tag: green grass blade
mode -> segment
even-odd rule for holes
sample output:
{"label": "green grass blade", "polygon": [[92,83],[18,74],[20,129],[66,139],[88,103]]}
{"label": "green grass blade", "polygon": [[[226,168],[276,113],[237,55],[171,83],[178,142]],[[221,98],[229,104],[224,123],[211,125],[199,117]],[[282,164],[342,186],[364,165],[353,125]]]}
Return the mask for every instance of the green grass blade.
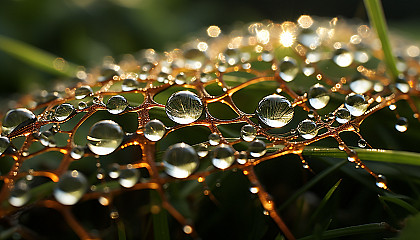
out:
{"label": "green grass blade", "polygon": [[313,222],[315,221],[319,214],[333,194],[340,184],[342,180],[341,178],[340,180],[336,182],[333,186],[327,193],[324,197],[314,213],[311,217],[310,221]]}
{"label": "green grass blade", "polygon": [[52,73],[57,75],[66,76],[75,76],[78,66],[72,63],[65,61],[65,64],[58,68],[55,67],[55,62],[58,57],[54,55],[20,41],[4,36],[0,35],[0,50],[20,60],[25,62],[38,68]]}
{"label": "green grass blade", "polygon": [[388,196],[379,196],[380,199],[396,204],[410,212],[412,214],[416,214],[420,212],[414,207],[410,204],[403,200],[396,197]]}
{"label": "green grass blade", "polygon": [[117,224],[118,232],[118,239],[121,240],[125,240],[127,239],[126,236],[125,226],[122,220],[118,220]]}
{"label": "green grass blade", "polygon": [[[152,214],[153,222],[154,235],[154,239],[159,240],[168,240],[170,239],[170,235],[169,230],[167,219],[167,213],[165,209],[161,208],[161,209],[158,213],[154,214]],[[159,194],[156,191],[152,190],[150,192],[150,196],[151,204],[154,205],[160,205],[161,201]]]}
{"label": "green grass blade", "polygon": [[380,0],[363,0],[370,20],[371,25],[375,28],[378,36],[381,42],[384,55],[384,60],[387,66],[389,74],[395,79],[399,73],[397,69],[395,59],[392,53],[390,41],[388,37],[388,32],[384,14],[382,6]]}

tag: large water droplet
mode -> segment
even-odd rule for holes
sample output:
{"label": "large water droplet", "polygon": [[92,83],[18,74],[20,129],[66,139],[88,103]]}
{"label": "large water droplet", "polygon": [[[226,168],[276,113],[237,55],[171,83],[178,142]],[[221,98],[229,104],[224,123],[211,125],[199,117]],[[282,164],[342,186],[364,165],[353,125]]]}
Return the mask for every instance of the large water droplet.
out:
{"label": "large water droplet", "polygon": [[336,120],[338,122],[342,124],[346,123],[351,120],[351,115],[349,111],[345,108],[341,108],[337,110],[335,114]]}
{"label": "large water droplet", "polygon": [[60,105],[55,109],[54,116],[57,121],[63,121],[67,119],[74,111],[75,110],[73,105],[68,103],[64,103]]}
{"label": "large water droplet", "polygon": [[240,132],[241,138],[245,141],[250,142],[254,140],[256,137],[257,132],[255,128],[252,125],[248,124],[246,125],[244,125],[241,129],[241,134]]}
{"label": "large water droplet", "polygon": [[352,81],[350,84],[350,89],[354,92],[359,94],[363,94],[370,90],[373,86],[373,85],[372,81],[363,78],[359,78],[359,79],[352,80]]}
{"label": "large water droplet", "polygon": [[144,136],[151,141],[159,141],[164,135],[166,131],[164,124],[160,121],[156,119],[155,119],[146,123],[145,127],[144,128]]}
{"label": "large water droplet", "polygon": [[309,102],[311,106],[315,109],[321,109],[325,107],[328,103],[330,99],[330,97],[328,93],[328,90],[322,85],[318,83],[317,83],[309,89],[308,96]]}
{"label": "large water droplet", "polygon": [[256,140],[252,141],[249,145],[248,149],[249,153],[252,157],[259,157],[263,156],[266,152],[266,146],[265,142],[261,141],[263,140]]}
{"label": "large water droplet", "polygon": [[132,168],[129,168],[125,169],[121,169],[119,172],[119,177],[118,181],[120,184],[122,186],[126,188],[130,188],[134,186],[137,182],[139,180],[140,174],[138,170],[139,169]]}
{"label": "large water droplet", "polygon": [[259,119],[265,124],[270,127],[282,127],[291,121],[294,115],[294,111],[291,104],[288,99],[282,96],[278,95],[270,95],[263,98],[259,103],[257,108],[256,113]]}
{"label": "large water droplet", "polygon": [[369,105],[364,96],[359,94],[351,93],[345,97],[345,105],[348,110],[349,110],[351,115],[356,116],[360,116],[364,114],[364,113],[367,109]]}
{"label": "large water droplet", "polygon": [[108,99],[106,106],[109,113],[110,112],[112,114],[119,114],[121,113],[127,108],[128,104],[127,100],[123,96],[119,95],[117,95]]}
{"label": "large water droplet", "polygon": [[408,126],[408,122],[407,118],[403,117],[399,117],[395,125],[395,129],[399,131],[400,132],[405,132],[407,130]]}
{"label": "large water droplet", "polygon": [[198,167],[199,161],[197,154],[193,147],[187,144],[183,143],[178,143],[169,147],[166,151],[163,157],[163,161],[166,173],[171,176],[177,178],[186,178],[192,174],[196,169]]}
{"label": "large water droplet", "polygon": [[22,108],[16,108],[18,109],[13,109],[8,111],[5,116],[2,124],[2,128],[3,134],[8,134],[14,130],[18,125],[26,121],[35,119],[35,115],[30,111],[28,109]]}
{"label": "large water droplet", "polygon": [[314,121],[306,119],[299,123],[298,127],[297,128],[298,131],[301,136],[306,139],[311,139],[317,135],[318,133],[318,131],[316,123]]}
{"label": "large water droplet", "polygon": [[333,56],[333,60],[338,66],[343,67],[348,67],[353,62],[353,58],[352,54],[348,50],[344,48],[340,48],[335,51]]}
{"label": "large water droplet", "polygon": [[84,194],[86,192],[88,184],[85,176],[81,173],[75,170],[69,171],[60,176],[60,178],[54,189],[53,194],[57,201],[64,205],[73,205],[77,203]]}
{"label": "large water droplet", "polygon": [[201,100],[195,93],[188,91],[180,91],[171,95],[168,100],[165,108],[167,116],[172,120],[177,123],[182,124],[188,124],[193,122],[197,120],[201,115],[203,111],[203,104]]}
{"label": "large water droplet", "polygon": [[10,145],[10,142],[8,138],[3,136],[0,136],[0,155],[2,155],[7,149]]}
{"label": "large water droplet", "polygon": [[122,91],[130,91],[134,90],[138,88],[138,83],[136,79],[132,78],[126,78],[125,80],[124,78],[122,85],[121,84]]}
{"label": "large water droplet", "polygon": [[207,60],[205,53],[199,50],[194,48],[195,49],[190,49],[184,52],[185,63],[185,67],[187,68],[194,69],[196,70],[201,68],[205,63]]}
{"label": "large water droplet", "polygon": [[320,39],[318,35],[314,30],[310,29],[303,29],[300,33],[298,37],[298,41],[307,47],[314,48],[315,48],[320,45],[321,42]]}
{"label": "large water droplet", "polygon": [[11,191],[10,190],[10,195],[8,201],[12,206],[16,207],[20,207],[24,205],[29,201],[30,197],[30,191],[29,193],[30,188],[25,180],[18,180],[14,185]]}
{"label": "large water droplet", "polygon": [[124,133],[122,129],[118,124],[111,120],[103,120],[94,124],[90,129],[89,133],[87,137],[88,142],[87,144],[90,150],[94,153],[98,155],[106,155],[111,153],[118,148],[122,141],[124,136]]}
{"label": "large water droplet", "polygon": [[299,71],[299,68],[297,64],[296,60],[290,57],[286,57],[280,62],[279,67],[279,74],[282,79],[287,82],[294,80]]}
{"label": "large water droplet", "polygon": [[225,169],[229,167],[234,163],[235,159],[234,153],[235,153],[234,149],[229,145],[224,144],[220,144],[213,150],[213,154],[212,163],[215,167],[221,169]]}
{"label": "large water droplet", "polygon": [[90,86],[86,85],[80,87],[75,90],[75,98],[78,99],[82,99],[86,97],[87,96],[91,95],[93,92],[92,88]]}

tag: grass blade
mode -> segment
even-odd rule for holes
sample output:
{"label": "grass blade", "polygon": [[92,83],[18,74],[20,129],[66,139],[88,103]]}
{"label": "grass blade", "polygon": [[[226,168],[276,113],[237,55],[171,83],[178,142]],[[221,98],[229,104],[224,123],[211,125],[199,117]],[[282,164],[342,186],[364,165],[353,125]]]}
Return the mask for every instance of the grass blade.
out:
{"label": "grass blade", "polygon": [[[159,240],[169,240],[170,238],[168,223],[167,218],[167,213],[165,209],[161,208],[159,212],[157,213],[152,214],[153,222],[154,235],[154,239]],[[152,206],[155,205],[159,205],[160,207],[161,200],[159,194],[155,191],[151,190],[153,191],[150,191],[150,198]]]}
{"label": "grass blade", "polygon": [[398,197],[384,196],[379,196],[380,199],[383,200],[396,204],[410,212],[412,214],[416,214],[420,212],[414,207],[410,204],[401,199],[397,198]]}
{"label": "grass blade", "polygon": [[310,221],[313,222],[314,222],[319,214],[333,194],[340,184],[342,180],[341,178],[340,180],[335,183],[334,185],[327,193],[324,197],[314,213],[311,217]]}

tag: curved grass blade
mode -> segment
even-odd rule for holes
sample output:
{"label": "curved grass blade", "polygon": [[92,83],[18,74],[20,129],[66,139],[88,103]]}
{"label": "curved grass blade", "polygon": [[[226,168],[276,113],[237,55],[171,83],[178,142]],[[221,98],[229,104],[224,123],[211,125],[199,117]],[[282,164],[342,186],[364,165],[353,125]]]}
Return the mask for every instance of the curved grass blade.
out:
{"label": "curved grass blade", "polygon": [[341,178],[340,180],[336,182],[333,186],[327,193],[324,197],[319,205],[312,216],[311,217],[310,222],[314,222],[317,218],[319,214],[333,194],[340,184],[342,180]]}
{"label": "curved grass blade", "polygon": [[403,200],[396,197],[388,196],[379,196],[380,199],[383,200],[394,203],[394,204],[398,205],[403,208],[410,212],[411,214],[415,214],[419,213],[419,209],[418,211],[415,207],[408,203]]}

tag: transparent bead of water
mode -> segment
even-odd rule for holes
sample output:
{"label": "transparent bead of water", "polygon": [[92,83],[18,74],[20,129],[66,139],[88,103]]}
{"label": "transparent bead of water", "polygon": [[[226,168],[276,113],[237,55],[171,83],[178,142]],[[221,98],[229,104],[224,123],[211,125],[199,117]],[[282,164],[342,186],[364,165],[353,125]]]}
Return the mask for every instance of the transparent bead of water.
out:
{"label": "transparent bead of water", "polygon": [[108,170],[108,176],[113,179],[115,179],[119,177],[120,171],[120,165],[116,164],[118,163],[114,163],[112,164],[111,164]]}
{"label": "transparent bead of water", "polygon": [[77,203],[87,190],[88,184],[87,180],[84,175],[80,172],[75,170],[71,171],[68,171],[62,175],[61,175],[59,180],[57,184],[55,185],[53,193],[54,196],[57,201],[64,205],[73,205]]}
{"label": "transparent bead of water", "polygon": [[219,144],[213,151],[212,164],[217,168],[221,169],[225,169],[229,167],[234,163],[235,159],[235,150],[229,145],[223,144]]}
{"label": "transparent bead of water", "polygon": [[306,139],[311,139],[315,137],[318,133],[318,129],[316,124],[314,121],[307,119],[299,123],[298,127],[297,128],[298,131],[301,136]]}
{"label": "transparent bead of water", "polygon": [[7,149],[10,145],[10,141],[7,137],[1,136],[0,137],[0,155],[2,155]]}
{"label": "transparent bead of water", "polygon": [[80,87],[75,90],[75,98],[78,99],[82,99],[92,94],[93,92],[92,88],[90,86],[86,85]]}
{"label": "transparent bead of water", "polygon": [[335,114],[336,121],[342,124],[346,123],[351,120],[351,115],[348,109],[344,108],[341,108],[337,110]]}
{"label": "transparent bead of water", "polygon": [[352,53],[348,50],[344,48],[342,48],[335,50],[332,60],[339,66],[342,67],[347,67],[351,65],[353,61],[353,57]]}
{"label": "transparent bead of water", "polygon": [[211,73],[206,73],[202,72],[200,76],[200,81],[204,83],[208,82],[214,79],[215,79],[215,75],[214,77]]}
{"label": "transparent bead of water", "polygon": [[395,83],[395,87],[400,91],[403,93],[408,93],[410,89],[410,87],[407,81],[404,77],[399,76],[399,77],[396,78]]}
{"label": "transparent bead of water", "polygon": [[159,141],[164,136],[166,131],[165,126],[160,120],[155,119],[153,120],[148,121],[144,127],[144,136],[151,141]]}
{"label": "transparent bead of water", "polygon": [[18,109],[13,109],[8,111],[6,114],[2,123],[2,132],[4,135],[8,134],[14,130],[18,125],[26,121],[33,120],[35,120],[35,115],[29,110],[25,108],[16,108]]}
{"label": "transparent bead of water", "polygon": [[129,91],[136,90],[138,87],[138,81],[136,79],[132,78],[126,78],[125,80],[124,78],[122,85],[121,84],[122,91]]}
{"label": "transparent bead of water", "polygon": [[242,151],[240,152],[239,153],[237,158],[237,162],[242,165],[247,163],[248,161],[248,155],[246,151]]}
{"label": "transparent bead of water", "polygon": [[261,54],[261,59],[266,62],[271,62],[273,60],[274,56],[272,52],[268,51],[263,51]]}
{"label": "transparent bead of water", "polygon": [[8,201],[12,206],[17,207],[21,207],[27,203],[30,199],[30,188],[25,180],[18,180],[14,185],[10,192],[10,195]]}
{"label": "transparent bead of water", "polygon": [[90,128],[89,133],[87,137],[88,142],[87,144],[90,150],[94,153],[98,155],[107,155],[113,152],[119,147],[122,142],[124,136],[124,132],[118,124],[111,120],[103,120],[96,123]]}
{"label": "transparent bead of water", "polygon": [[249,154],[253,157],[255,157],[255,158],[263,156],[266,152],[266,145],[264,141],[258,139],[251,142],[248,147]]}
{"label": "transparent bead of water", "polygon": [[370,90],[373,86],[373,82],[369,80],[362,78],[357,78],[359,79],[352,80],[352,81],[349,86],[352,91],[358,94],[363,94]]}
{"label": "transparent bead of water", "polygon": [[168,80],[168,76],[169,76],[168,74],[164,72],[160,72],[157,76],[157,81],[161,83],[167,82]]}
{"label": "transparent bead of water", "polygon": [[225,72],[229,66],[230,65],[226,62],[219,61],[217,64],[217,68],[219,72]]}
{"label": "transparent bead of water", "polygon": [[398,118],[396,123],[395,125],[395,129],[400,132],[405,132],[407,130],[408,126],[408,122],[407,118],[403,117],[399,117],[401,118]]}
{"label": "transparent bead of water", "polygon": [[207,156],[208,152],[208,146],[206,144],[202,143],[200,144],[196,147],[196,151],[198,155],[198,156],[203,158],[203,157]]}
{"label": "transparent bead of water", "polygon": [[184,52],[185,63],[185,67],[191,69],[197,70],[201,68],[206,63],[207,59],[207,57],[204,52],[201,51],[195,48],[193,48]]}
{"label": "transparent bead of water", "polygon": [[309,88],[308,97],[310,105],[315,109],[321,109],[325,107],[328,103],[330,99],[329,93],[327,89],[322,85],[318,83]]}
{"label": "transparent bead of water", "polygon": [[310,29],[303,29],[298,36],[298,41],[304,45],[304,46],[312,48],[315,48],[320,45],[321,41],[320,42],[320,38],[318,35],[314,30]]}
{"label": "transparent bead of water", "polygon": [[303,74],[306,76],[311,76],[315,71],[315,69],[313,65],[311,64],[306,64],[302,69]]}
{"label": "transparent bead of water", "polygon": [[73,148],[72,149],[70,153],[70,155],[72,158],[77,160],[82,158],[85,152],[84,148],[80,146],[77,146]]}
{"label": "transparent bead of water", "polygon": [[119,95],[116,95],[108,99],[106,106],[109,113],[110,112],[112,114],[118,114],[122,113],[126,109],[128,105],[128,101],[123,96]]}
{"label": "transparent bead of water", "polygon": [[53,133],[50,131],[42,131],[39,138],[41,144],[44,146],[49,147],[47,146],[54,147],[55,145],[55,139]]}
{"label": "transparent bead of water", "polygon": [[223,54],[225,61],[230,65],[234,65],[238,63],[240,58],[240,52],[236,49],[226,49],[224,53]]}
{"label": "transparent bead of water", "polygon": [[86,102],[82,101],[78,103],[78,107],[81,111],[82,110],[84,109],[88,106]]}
{"label": "transparent bead of water", "polygon": [[168,148],[165,153],[163,157],[163,162],[166,173],[171,176],[175,178],[186,178],[192,174],[197,168],[199,164],[199,159],[197,154],[193,147],[187,144],[183,143],[176,143]]}
{"label": "transparent bead of water", "polygon": [[308,111],[308,118],[312,118],[311,119],[315,118],[315,111],[311,109],[311,110]]}
{"label": "transparent bead of water", "polygon": [[140,172],[135,168],[128,168],[126,169],[121,169],[119,172],[119,176],[118,181],[120,185],[126,188],[130,188],[134,186],[138,181],[140,177]]}
{"label": "transparent bead of water", "polygon": [[282,127],[289,123],[292,119],[294,114],[294,110],[289,100],[283,96],[277,95],[270,95],[265,97],[259,102],[256,110],[256,114],[260,120],[266,125],[270,127]]}
{"label": "transparent bead of water", "polygon": [[201,100],[195,93],[188,91],[180,91],[171,95],[168,100],[165,109],[167,116],[173,121],[180,124],[188,124],[193,122],[197,120],[201,115],[203,111],[203,104]]}
{"label": "transparent bead of water", "polygon": [[219,144],[221,139],[220,135],[216,133],[211,133],[208,138],[209,140],[209,144],[213,146],[215,146]]}
{"label": "transparent bead of water", "polygon": [[106,67],[101,70],[100,75],[98,78],[98,82],[102,82],[110,80],[112,80],[114,76],[119,76],[118,70],[117,72],[113,67],[114,66],[109,66],[111,67]]}
{"label": "transparent bead of water", "polygon": [[367,146],[367,142],[363,139],[359,139],[358,142],[358,146],[361,148],[365,148]]}
{"label": "transparent bead of water", "polygon": [[310,63],[315,63],[319,62],[322,58],[322,56],[320,52],[318,51],[308,51],[306,55],[306,61],[308,61]]}
{"label": "transparent bead of water", "polygon": [[142,64],[141,69],[140,67],[139,78],[142,80],[146,80],[150,73],[149,73],[155,66],[155,65],[149,62],[145,62],[147,63]]}
{"label": "transparent bead of water", "polygon": [[56,109],[54,113],[54,118],[58,121],[63,121],[67,119],[75,110],[74,106],[72,104],[66,103],[62,103],[64,104],[59,105]]}
{"label": "transparent bead of water", "polygon": [[345,97],[345,105],[348,110],[349,110],[350,114],[357,117],[363,115],[364,113],[367,109],[369,105],[364,96],[359,94],[351,93]]}
{"label": "transparent bead of water", "polygon": [[294,80],[299,71],[299,68],[297,64],[296,60],[290,57],[287,56],[280,62],[279,67],[279,74],[282,79],[287,82]]}
{"label": "transparent bead of water", "polygon": [[376,182],[376,186],[383,189],[387,189],[387,181],[385,177],[386,176],[384,176],[380,174],[378,174],[377,177]]}
{"label": "transparent bead of water", "polygon": [[247,124],[243,126],[242,126],[240,135],[243,140],[247,142],[250,142],[252,141],[256,138],[257,132],[253,125]]}
{"label": "transparent bead of water", "polygon": [[182,72],[178,74],[175,78],[175,83],[179,85],[185,84],[187,79],[187,75],[186,77],[185,73]]}

